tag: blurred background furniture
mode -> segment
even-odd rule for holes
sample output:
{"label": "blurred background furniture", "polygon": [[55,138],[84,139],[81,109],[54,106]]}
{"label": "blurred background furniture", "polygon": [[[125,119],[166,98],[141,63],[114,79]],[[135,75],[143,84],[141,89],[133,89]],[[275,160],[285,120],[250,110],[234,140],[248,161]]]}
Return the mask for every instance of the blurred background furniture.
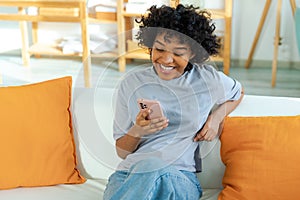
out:
{"label": "blurred background furniture", "polygon": [[[109,16],[97,13],[91,17],[87,11],[87,0],[1,0],[0,6],[14,7],[18,9],[18,13],[0,13],[0,20],[6,20],[19,21],[22,38],[22,58],[24,66],[28,66],[31,54],[37,57],[41,55],[68,56],[81,56],[84,70],[84,83],[86,87],[91,87],[91,56],[102,57],[104,55],[95,55],[91,52],[90,38],[88,28],[88,23],[96,23],[102,21],[106,18],[111,22],[117,22],[118,38],[117,52],[105,53],[105,57],[117,58],[118,64],[118,70],[123,73],[126,69],[126,60],[135,59],[141,59],[148,60],[150,57],[144,49],[139,48],[133,37],[134,29],[134,19],[140,17],[146,11],[139,12],[135,9],[134,12],[128,10],[128,0],[118,0],[116,16],[109,15]],[[80,23],[81,29],[82,52],[68,52],[57,48],[57,45],[47,45],[39,43],[38,38],[38,22],[65,22]],[[216,57],[212,57],[212,61],[223,62],[223,70],[225,74],[229,74],[231,57],[231,32],[232,10],[232,0],[224,0],[224,9],[213,9],[207,8],[212,14],[213,20],[224,20],[225,25],[221,35],[222,47],[220,55]],[[156,1],[162,4],[168,4],[174,7],[181,2],[178,0]],[[27,22],[32,22],[32,41],[33,45],[29,45],[29,35]],[[28,9],[32,7],[38,9],[34,15],[28,13]]]}
{"label": "blurred background furniture", "polygon": [[300,5],[297,5],[296,10],[294,15],[295,17],[296,33],[298,48],[299,56],[300,54]]}
{"label": "blurred background furniture", "polygon": [[[34,57],[39,57],[40,55],[61,56],[81,56],[84,74],[84,83],[85,87],[91,87],[91,51],[93,52],[90,45],[95,46],[95,42],[91,43],[90,37],[88,29],[88,25],[92,23],[116,23],[116,13],[101,12],[89,13],[87,10],[87,0],[14,0],[12,1],[0,1],[0,6],[16,8],[18,9],[18,13],[0,14],[0,20],[7,20],[20,21],[20,27],[22,38],[22,57],[24,66],[28,66],[31,54],[36,56]],[[61,45],[56,43],[50,44],[42,44],[38,39],[38,26],[39,22],[50,22],[73,23],[80,23],[80,37],[73,46],[76,50],[70,49],[65,46],[59,46]],[[29,37],[27,25],[27,22],[31,22],[32,26],[32,41],[33,45],[29,45]],[[98,57],[117,57],[116,53],[105,52],[101,54],[92,54]],[[70,46],[70,41],[65,42]],[[95,50],[104,50],[99,48]]]}
{"label": "blurred background furniture", "polygon": [[[282,4],[282,0],[278,0],[277,2],[276,19],[276,25],[274,43],[274,54],[272,64],[272,78],[271,83],[272,87],[275,87],[276,83],[277,64],[278,50],[278,46],[281,45],[280,29],[281,15]],[[248,69],[250,66],[255,49],[261,33],[263,27],[265,22],[266,17],[268,13],[272,0],[266,0],[265,6],[259,23],[251,49],[247,60],[245,66]],[[292,11],[293,15],[295,14],[296,6],[295,0],[290,0],[290,4]]]}
{"label": "blurred background furniture", "polygon": [[[37,32],[38,26],[38,22],[44,21],[49,22],[75,22],[80,23],[81,27],[81,32],[83,49],[82,54],[82,59],[84,67],[84,72],[85,86],[90,88],[90,78],[91,74],[90,69],[90,65],[89,36],[87,28],[88,19],[85,0],[0,0],[0,6],[15,7],[18,9],[18,13],[9,14],[3,13],[0,14],[0,20],[6,20],[19,21],[22,38],[22,54],[23,64],[28,67],[31,55],[35,54],[37,55],[41,54],[56,55],[64,55],[56,49],[50,46],[45,46],[38,44],[38,37]],[[33,46],[29,48],[29,43],[27,21],[32,22],[32,34]],[[34,7],[38,9],[36,15],[31,15],[25,10],[30,7]],[[53,16],[53,12],[47,12],[54,9],[57,14]]]}

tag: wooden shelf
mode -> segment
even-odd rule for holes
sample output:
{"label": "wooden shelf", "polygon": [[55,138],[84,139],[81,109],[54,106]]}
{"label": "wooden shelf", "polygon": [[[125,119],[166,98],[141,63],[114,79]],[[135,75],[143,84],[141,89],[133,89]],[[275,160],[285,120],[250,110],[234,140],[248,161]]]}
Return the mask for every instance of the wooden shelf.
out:
{"label": "wooden shelf", "polygon": [[105,52],[98,54],[91,54],[91,57],[104,58],[115,58],[117,59],[118,57],[117,48],[116,51],[109,52]]}
{"label": "wooden shelf", "polygon": [[[126,19],[130,18],[139,17],[143,14],[139,13],[129,13],[124,10],[124,0],[118,0],[117,5],[117,12],[112,15],[104,12],[100,20],[100,15],[88,15],[86,11],[86,0],[21,0],[17,1],[5,0],[0,1],[0,6],[12,6],[18,8],[18,13],[6,14],[0,14],[0,20],[12,20],[19,21],[22,34],[22,56],[24,65],[28,65],[30,57],[30,55],[44,55],[67,56],[81,56],[83,61],[85,64],[84,68],[85,84],[86,88],[91,86],[91,78],[90,63],[85,61],[92,57],[110,57],[118,59],[119,67],[119,71],[125,71],[126,67],[126,59],[149,59],[149,56],[144,49],[128,50],[126,43],[127,39],[124,34],[126,31],[131,29],[129,24],[126,24]],[[82,53],[64,53],[54,45],[39,44],[37,37],[38,23],[39,21],[56,22],[73,22],[80,23],[83,49]],[[99,54],[91,54],[89,44],[89,36],[87,27],[89,23],[117,23],[118,31],[118,47],[117,52],[107,52]],[[223,58],[216,59],[219,61],[223,59],[224,71],[227,75],[229,73],[230,61],[230,57],[231,19],[232,0],[225,0],[225,9],[216,9],[210,10],[212,14],[213,19],[225,19],[225,25],[223,51]],[[33,22],[32,23],[33,46],[29,47],[27,26],[25,21]],[[30,15],[26,14],[25,9],[32,6],[39,8],[41,12],[36,15]],[[66,10],[66,12],[62,12],[62,10]]]}
{"label": "wooden shelf", "polygon": [[[16,8],[17,13],[0,13],[0,20],[8,20],[19,21],[22,39],[22,55],[23,63],[25,66],[29,65],[30,58],[30,54],[34,54],[34,53],[38,55],[42,54],[57,55],[65,55],[58,51],[50,45],[50,46],[38,44],[37,29],[38,31],[38,22],[70,22],[79,23],[81,27],[82,44],[84,48],[83,48],[81,57],[84,64],[84,73],[85,87],[91,87],[91,74],[89,58],[90,57],[89,40],[89,36],[87,27],[88,23],[88,16],[86,6],[86,0],[12,0],[0,0],[0,6],[6,6]],[[26,22],[32,22],[32,34],[33,46],[29,48],[29,36],[27,24]],[[30,7],[36,7],[39,11],[34,15],[30,14],[25,10]]]}
{"label": "wooden shelf", "polygon": [[150,60],[150,55],[145,51],[147,50],[142,49],[138,49],[136,50],[130,51],[126,53],[125,58],[134,59],[141,59]]}
{"label": "wooden shelf", "polygon": [[122,11],[122,15],[125,17],[139,17],[143,15],[144,14],[138,13],[128,13],[124,11],[123,13]]}
{"label": "wooden shelf", "polygon": [[88,23],[118,23],[115,21],[113,21],[105,19],[98,19],[93,17],[89,17],[88,21],[90,22]]}
{"label": "wooden shelf", "polygon": [[76,53],[63,53],[56,45],[46,44],[36,43],[29,48],[28,52],[32,55],[47,55],[64,56],[82,56],[82,54]]}
{"label": "wooden shelf", "polygon": [[114,15],[116,15],[116,13],[105,13],[105,15],[101,15],[98,13],[94,13],[96,14],[89,14],[89,23],[117,23],[117,22]]}
{"label": "wooden shelf", "polygon": [[[82,53],[64,53],[55,45],[38,43],[31,46],[28,51],[31,55],[40,55],[65,56],[77,56],[81,57],[82,55]],[[91,57],[104,58],[114,57],[117,58],[118,56],[117,49],[114,50],[109,52],[105,52],[97,54],[91,54]]]}
{"label": "wooden shelf", "polygon": [[[19,12],[15,13],[0,13],[0,20],[6,20],[19,21],[22,38],[22,55],[23,63],[25,66],[29,65],[30,55],[43,55],[66,56],[80,56],[84,64],[84,78],[86,87],[91,87],[91,70],[90,57],[113,57],[117,59],[118,55],[117,51],[113,52],[106,52],[99,54],[90,54],[88,24],[91,23],[116,23],[116,13],[95,13],[95,15],[88,15],[86,7],[86,0],[12,0],[0,0],[0,6],[14,7]],[[72,22],[80,24],[81,28],[82,53],[63,53],[56,45],[40,44],[38,40],[38,22]],[[32,23],[32,37],[33,45],[29,47],[29,35],[26,21]],[[26,12],[29,7],[37,7],[37,13],[33,15]]]}
{"label": "wooden shelf", "polygon": [[220,9],[209,9],[209,13],[210,11],[212,15],[212,19],[224,19],[225,17],[225,11]]}

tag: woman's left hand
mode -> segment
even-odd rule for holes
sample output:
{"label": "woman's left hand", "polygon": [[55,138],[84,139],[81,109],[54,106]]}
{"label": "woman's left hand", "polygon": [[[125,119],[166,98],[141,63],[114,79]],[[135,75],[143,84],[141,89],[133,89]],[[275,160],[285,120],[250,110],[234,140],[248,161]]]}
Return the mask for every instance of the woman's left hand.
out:
{"label": "woman's left hand", "polygon": [[221,133],[223,126],[223,121],[220,122],[220,120],[218,118],[213,116],[214,115],[209,115],[207,120],[202,129],[198,132],[194,138],[195,143],[196,142],[201,141],[212,141],[217,136]]}
{"label": "woman's left hand", "polygon": [[222,132],[224,124],[224,120],[226,116],[230,113],[238,106],[242,99],[244,95],[243,88],[241,91],[241,95],[238,100],[229,100],[222,104],[209,115],[207,120],[204,125],[196,135],[194,138],[194,142],[206,140],[207,141],[211,141],[216,138],[215,137],[220,135]]}

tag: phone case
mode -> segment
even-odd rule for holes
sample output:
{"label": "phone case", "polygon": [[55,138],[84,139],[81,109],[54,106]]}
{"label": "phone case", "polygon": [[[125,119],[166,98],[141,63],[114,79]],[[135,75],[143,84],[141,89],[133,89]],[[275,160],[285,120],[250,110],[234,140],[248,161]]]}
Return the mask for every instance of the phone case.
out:
{"label": "phone case", "polygon": [[139,99],[138,100],[138,104],[140,109],[150,108],[151,111],[149,115],[148,119],[153,119],[158,118],[164,116],[163,113],[162,109],[160,105],[159,101],[155,100]]}

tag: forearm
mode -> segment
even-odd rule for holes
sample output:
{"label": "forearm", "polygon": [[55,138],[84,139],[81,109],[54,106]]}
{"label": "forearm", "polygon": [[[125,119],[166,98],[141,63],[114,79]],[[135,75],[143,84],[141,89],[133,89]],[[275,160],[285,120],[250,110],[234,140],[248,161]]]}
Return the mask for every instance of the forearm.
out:
{"label": "forearm", "polygon": [[127,156],[128,155],[134,152],[137,148],[139,144],[140,140],[140,136],[136,133],[135,126],[133,126],[128,132],[128,133],[123,136],[116,141],[116,149],[117,153],[120,158],[125,159]]}
{"label": "forearm", "polygon": [[194,138],[195,142],[204,140],[209,141],[213,140],[217,135],[219,135],[222,130],[222,126],[223,124],[224,118],[238,106],[242,99],[244,95],[243,91],[242,89],[241,95],[239,99],[234,101],[228,101],[222,104],[209,115],[207,120],[202,129],[198,132]]}
{"label": "forearm", "polygon": [[221,123],[225,117],[231,113],[239,104],[241,102],[244,95],[244,93],[242,89],[241,95],[239,99],[234,101],[228,101],[223,104],[217,108],[217,109],[212,112],[212,117],[216,118]]}

